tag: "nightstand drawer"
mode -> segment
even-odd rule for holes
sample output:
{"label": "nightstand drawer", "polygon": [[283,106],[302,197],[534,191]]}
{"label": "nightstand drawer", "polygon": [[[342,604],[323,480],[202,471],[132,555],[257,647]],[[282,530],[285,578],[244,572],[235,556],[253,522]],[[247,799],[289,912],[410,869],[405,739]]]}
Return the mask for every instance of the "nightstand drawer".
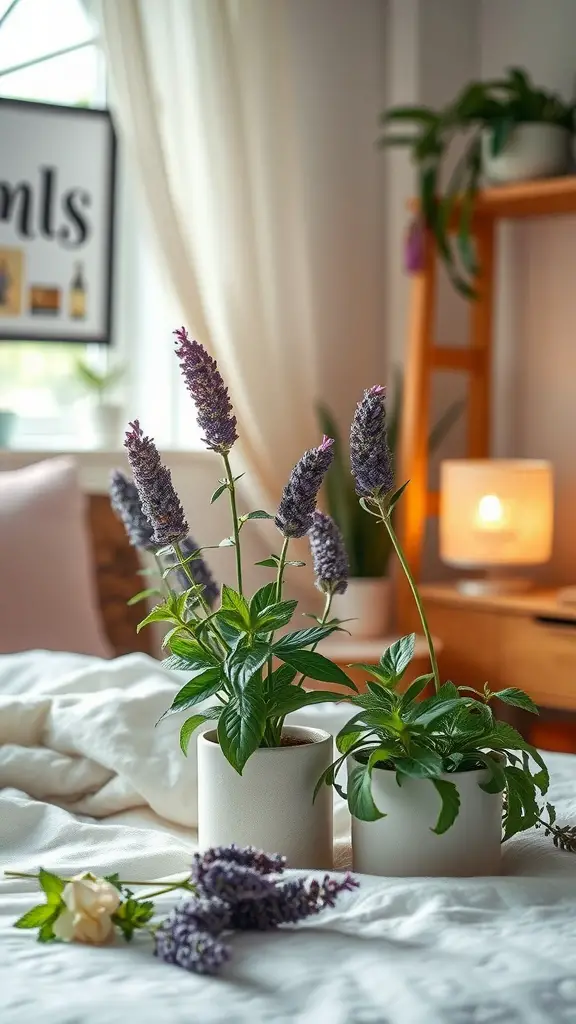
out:
{"label": "nightstand drawer", "polygon": [[576,622],[566,619],[543,616],[534,618],[510,616],[502,622],[502,643],[501,647],[502,673],[506,686],[516,686],[527,691],[537,703],[544,706],[576,709]]}

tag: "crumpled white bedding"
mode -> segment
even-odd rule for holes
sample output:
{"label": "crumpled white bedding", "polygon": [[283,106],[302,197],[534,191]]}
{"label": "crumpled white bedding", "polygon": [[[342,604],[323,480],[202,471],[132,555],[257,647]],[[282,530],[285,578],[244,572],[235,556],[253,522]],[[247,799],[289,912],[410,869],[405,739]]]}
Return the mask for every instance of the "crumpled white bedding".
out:
{"label": "crumpled white bedding", "polygon": [[[343,897],[338,907],[294,931],[234,937],[234,961],[218,979],[202,979],[156,962],[145,939],[130,946],[95,949],[66,945],[39,946],[32,934],[12,930],[12,921],[33,903],[33,882],[0,880],[0,1022],[10,1024],[99,1024],[202,1021],[299,1021],[317,1024],[506,1024],[576,1020],[576,857],[556,851],[539,832],[506,843],[503,869],[513,877],[466,880],[390,880],[361,877],[361,889]],[[195,758],[183,759],[177,744],[178,721],[170,720],[153,729],[178,685],[173,676],[141,654],[108,663],[78,656],[31,652],[0,657],[0,868],[26,871],[44,867],[65,874],[85,868],[104,873],[117,869],[124,878],[164,878],[186,870],[196,837]],[[560,817],[576,821],[576,757],[547,755]],[[335,730],[347,710],[320,706],[296,717]],[[348,828],[346,810],[336,801],[337,834],[344,841]]]}

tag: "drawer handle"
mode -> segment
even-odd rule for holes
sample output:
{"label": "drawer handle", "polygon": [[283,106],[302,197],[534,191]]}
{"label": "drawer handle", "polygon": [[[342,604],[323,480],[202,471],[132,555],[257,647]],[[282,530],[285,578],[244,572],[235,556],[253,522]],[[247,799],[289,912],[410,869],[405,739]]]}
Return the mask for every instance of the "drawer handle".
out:
{"label": "drawer handle", "polygon": [[576,619],[552,616],[545,616],[543,615],[534,617],[535,622],[546,626],[557,627],[561,627],[562,629],[571,630],[576,633]]}

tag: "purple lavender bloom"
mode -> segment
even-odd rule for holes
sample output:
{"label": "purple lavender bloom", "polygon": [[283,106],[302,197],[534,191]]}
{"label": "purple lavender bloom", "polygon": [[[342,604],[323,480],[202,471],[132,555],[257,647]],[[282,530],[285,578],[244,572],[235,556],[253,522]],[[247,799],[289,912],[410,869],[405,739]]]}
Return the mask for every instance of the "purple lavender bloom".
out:
{"label": "purple lavender bloom", "polygon": [[316,578],[316,586],[325,593],[332,594],[342,594],[346,592],[349,573],[349,563],[341,531],[337,525],[331,517],[317,510],[313,515],[313,522],[308,534]]}
{"label": "purple lavender bloom", "polygon": [[225,847],[211,847],[202,854],[194,854],[191,879],[195,882],[200,882],[207,868],[215,861],[225,861],[252,868],[263,875],[274,873],[283,873],[285,866],[286,858],[278,854],[268,854],[252,846],[240,847],[235,844]]}
{"label": "purple lavender bloom", "polygon": [[409,274],[419,273],[423,270],[425,259],[425,229],[421,219],[415,217],[410,224],[406,238],[404,255],[405,269]]}
{"label": "purple lavender bloom", "polygon": [[[202,588],[203,597],[211,609],[218,599],[220,591],[208,565],[202,557],[197,557],[185,563],[195,583]],[[181,542],[181,551],[185,560],[200,548],[190,535]],[[183,569],[178,569],[175,574],[183,590],[189,589],[191,585],[189,577]]]}
{"label": "purple lavender bloom", "polygon": [[177,965],[191,972],[201,974],[215,974],[230,958],[231,952],[229,947],[207,932],[197,931],[192,928],[180,929],[178,939],[174,936],[172,926],[166,923],[155,933],[155,956],[167,963]]}
{"label": "purple lavender bloom", "polygon": [[275,524],[285,537],[298,538],[305,536],[312,525],[312,517],[316,507],[316,501],[323,479],[333,460],[333,439],[324,436],[321,445],[306,451],[291,472],[288,482],[284,488],[275,519]]}
{"label": "purple lavender bloom", "polygon": [[236,423],[226,386],[218,369],[216,361],[210,357],[202,345],[195,340],[189,340],[187,329],[183,327],[173,332],[179,341],[176,351],[184,381],[195,403],[198,423],[205,435],[202,439],[208,448],[223,454],[228,453],[237,439]]}
{"label": "purple lavender bloom", "polygon": [[215,936],[219,935],[223,931],[231,928],[231,910],[229,905],[221,899],[214,897],[209,898],[199,897],[183,901],[174,908],[164,923],[163,928],[169,924],[173,938],[179,941],[185,937],[185,933],[191,930],[205,932]]}
{"label": "purple lavender bloom", "polygon": [[138,420],[130,424],[131,430],[126,433],[125,446],[144,515],[153,527],[153,540],[156,545],[162,546],[181,541],[188,534],[188,526],[181,503],[173,487],[170,471],[161,463],[159,454],[152,439],[144,435]]}
{"label": "purple lavender bloom", "polygon": [[259,900],[263,897],[274,892],[275,882],[250,867],[221,860],[216,860],[206,867],[197,883],[201,895],[208,897],[214,896],[231,904],[241,900]]}
{"label": "purple lavender bloom", "polygon": [[366,497],[384,495],[394,488],[394,478],[391,455],[388,446],[386,430],[385,389],[378,385],[365,391],[362,400],[358,403],[351,426],[350,439],[350,456],[352,473],[355,480],[355,488],[358,495]]}
{"label": "purple lavender bloom", "polygon": [[295,924],[304,919],[319,912],[326,907],[333,907],[339,894],[356,888],[359,884],[350,874],[346,874],[342,880],[333,879],[327,874],[320,883],[315,879],[296,879],[284,881],[277,884],[273,892],[261,899],[255,900],[241,900],[231,908],[231,927],[241,930],[269,930],[285,924]]}
{"label": "purple lavender bloom", "polygon": [[111,506],[115,514],[122,522],[131,545],[142,550],[153,550],[155,546],[153,539],[153,529],[143,512],[137,489],[134,483],[128,479],[122,471],[117,469],[112,472],[109,487]]}

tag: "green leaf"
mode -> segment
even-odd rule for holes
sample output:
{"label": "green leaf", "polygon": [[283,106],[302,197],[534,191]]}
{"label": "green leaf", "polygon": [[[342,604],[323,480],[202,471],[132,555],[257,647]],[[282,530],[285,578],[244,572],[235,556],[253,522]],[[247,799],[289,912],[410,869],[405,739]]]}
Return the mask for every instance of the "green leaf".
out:
{"label": "green leaf", "polygon": [[389,760],[391,756],[391,751],[387,748],[379,746],[372,750],[369,756],[367,766],[369,774],[371,774],[374,767],[383,767],[383,764]]}
{"label": "green leaf", "polygon": [[141,591],[136,594],[127,601],[127,606],[132,606],[152,596],[161,596],[161,592],[158,588],[152,587],[153,588],[148,588]]}
{"label": "green leaf", "polygon": [[246,629],[250,629],[250,616],[249,605],[245,598],[236,591],[224,584],[222,588],[221,607],[221,611],[233,611],[239,616]]}
{"label": "green leaf", "polygon": [[382,677],[387,680],[388,684],[394,684],[401,679],[414,654],[415,642],[415,634],[413,633],[406,636],[404,636],[387,648],[381,657],[379,665]]}
{"label": "green leaf", "polygon": [[227,481],[220,484],[214,491],[211,497],[210,502],[212,504],[220,497],[225,490],[227,490],[229,485]]}
{"label": "green leaf", "polygon": [[371,790],[371,771],[367,765],[358,762],[349,768],[348,783],[348,804],[351,814],[358,819],[364,821],[376,821],[386,816],[376,807]]}
{"label": "green leaf", "polygon": [[52,904],[41,904],[36,906],[24,914],[14,923],[14,927],[21,929],[27,929],[38,928],[45,924],[53,922],[59,916],[59,909]]}
{"label": "green leaf", "polygon": [[279,560],[279,556],[274,556],[258,561],[254,564],[256,565],[266,567],[276,568],[278,564]]}
{"label": "green leaf", "polygon": [[539,810],[536,795],[536,788],[530,775],[522,769],[508,764],[505,768],[507,787],[506,809],[504,840],[508,839],[516,833],[533,827],[539,816]]}
{"label": "green leaf", "polygon": [[384,687],[390,688],[390,677],[389,673],[378,666],[371,665],[366,663],[352,663],[349,667],[361,670],[372,676]]}
{"label": "green leaf", "polygon": [[506,688],[506,689],[492,693],[490,697],[495,697],[509,705],[515,706],[534,714],[539,714],[538,708],[530,696],[520,689],[516,688]]}
{"label": "green leaf", "polygon": [[236,694],[223,709],[218,722],[218,741],[224,755],[235,770],[241,775],[245,764],[249,757],[260,745],[264,732],[266,721],[266,709],[259,686],[250,681],[244,689]]}
{"label": "green leaf", "polygon": [[158,573],[158,569],[154,567],[148,566],[146,567],[140,568],[136,570],[136,574],[145,577],[156,576]]}
{"label": "green leaf", "polygon": [[276,630],[288,624],[292,618],[293,614],[298,602],[295,600],[288,600],[275,603],[263,608],[256,618],[251,624],[251,628],[256,632],[267,632]]}
{"label": "green leaf", "polygon": [[296,670],[285,664],[281,664],[265,679],[266,692],[270,697],[275,693],[284,689],[292,684],[297,674]]}
{"label": "green leaf", "polygon": [[321,626],[311,627],[286,634],[274,645],[274,651],[278,657],[282,657],[283,652],[289,652],[293,650],[299,650],[318,643],[338,629],[337,626],[332,625],[330,626]]}
{"label": "green leaf", "polygon": [[252,520],[258,520],[265,519],[270,520],[274,519],[274,516],[263,510],[257,510],[249,513],[241,517],[241,521],[244,522]]}
{"label": "green leaf", "polygon": [[407,120],[427,124],[435,124],[438,120],[438,116],[434,111],[427,107],[413,105],[415,106],[400,106],[389,109],[382,116],[382,120],[386,122],[400,120]]}
{"label": "green leaf", "polygon": [[452,783],[445,780],[437,779],[432,778],[430,781],[437,791],[441,799],[441,809],[435,826],[431,830],[438,835],[445,833],[454,823],[458,815],[460,807],[460,797],[456,786]]}
{"label": "green leaf", "polygon": [[184,755],[187,756],[189,743],[195,730],[207,720],[204,714],[197,714],[185,720],[180,730],[180,746]]}
{"label": "green leaf", "polygon": [[202,671],[192,679],[179,691],[170,707],[161,717],[160,721],[171,715],[188,709],[217,693],[222,687],[222,677],[220,668],[209,668]]}
{"label": "green leaf", "polygon": [[412,742],[409,749],[409,756],[403,757],[395,757],[394,762],[397,771],[405,775],[418,778],[429,778],[437,776],[442,772],[443,768],[442,757],[436,752],[430,749]]}
{"label": "green leaf", "polygon": [[249,647],[240,647],[227,658],[225,665],[225,672],[234,690],[242,690],[267,661],[270,656],[272,649],[269,644],[261,643],[256,643]]}
{"label": "green leaf", "polygon": [[178,622],[173,612],[164,601],[164,603],[158,605],[136,626],[136,632],[138,633],[146,626],[153,623],[165,621],[172,622]]}
{"label": "green leaf", "polygon": [[169,642],[170,650],[187,664],[183,667],[194,668],[219,665],[217,657],[194,639],[177,634],[172,637]]}
{"label": "green leaf", "polygon": [[333,691],[313,690],[308,691],[301,687],[292,685],[282,690],[276,691],[267,707],[267,717],[282,717],[303,707],[326,702],[333,702],[339,700],[339,695]]}
{"label": "green leaf", "polygon": [[402,696],[400,707],[404,710],[419,696],[434,677],[433,673],[429,673],[418,677],[413,681]]}
{"label": "green leaf", "polygon": [[368,690],[369,691],[355,695],[350,699],[353,704],[374,712],[382,712],[388,715],[392,713],[398,706],[397,696],[389,689],[382,687],[378,690],[376,688],[377,684],[373,684]]}
{"label": "green leaf", "polygon": [[45,923],[40,927],[37,938],[37,941],[41,943],[45,943],[56,940],[56,938],[53,927],[54,921],[56,920],[56,916],[53,921],[49,921]]}
{"label": "green leaf", "polygon": [[365,727],[364,729],[351,729],[350,731],[342,730],[339,733],[336,740],[336,744],[338,751],[342,754],[347,754],[363,735],[365,731]]}
{"label": "green leaf", "polygon": [[497,758],[488,753],[481,752],[475,755],[486,767],[490,773],[490,779],[484,783],[479,783],[479,788],[488,793],[498,793],[503,792],[506,787],[506,776],[503,763]]}
{"label": "green leaf", "polygon": [[280,652],[276,651],[277,656],[284,662],[310,678],[319,681],[336,683],[356,691],[356,686],[338,666],[323,656],[315,652],[300,650]]}
{"label": "green leaf", "polygon": [[250,620],[254,621],[257,616],[262,610],[275,602],[276,590],[278,588],[275,580],[266,584],[257,591],[255,593],[251,599],[249,604]]}
{"label": "green leaf", "polygon": [[50,903],[59,903],[61,894],[65,885],[64,880],[40,867],[38,880],[40,886],[48,898]]}
{"label": "green leaf", "polygon": [[388,513],[391,512],[401,497],[410,482],[408,479],[401,487],[394,491],[388,500]]}

